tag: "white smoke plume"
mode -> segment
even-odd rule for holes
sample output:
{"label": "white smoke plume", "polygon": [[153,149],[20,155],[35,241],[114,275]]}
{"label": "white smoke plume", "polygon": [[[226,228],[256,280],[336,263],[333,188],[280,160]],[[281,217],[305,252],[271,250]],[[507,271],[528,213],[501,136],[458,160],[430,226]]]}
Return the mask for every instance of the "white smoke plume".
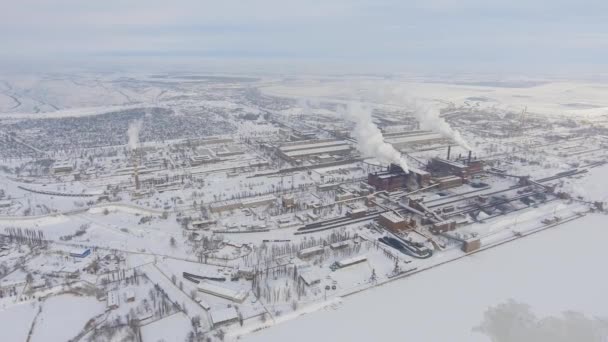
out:
{"label": "white smoke plume", "polygon": [[436,108],[426,107],[428,108],[418,107],[414,109],[414,115],[420,123],[421,128],[423,129],[435,131],[445,136],[450,138],[464,149],[471,151],[472,149],[457,130],[453,129],[445,120],[444,118],[440,117],[439,112]]}
{"label": "white smoke plume", "polygon": [[450,138],[464,149],[471,151],[472,149],[468,143],[464,139],[459,132],[451,127],[444,118],[441,117],[438,108],[428,105],[424,106],[408,97],[405,89],[400,87],[394,87],[391,91],[383,92],[384,94],[388,93],[390,97],[387,102],[392,102],[400,106],[412,109],[414,115],[419,122],[422,129],[434,131]]}
{"label": "white smoke plume", "polygon": [[128,129],[127,133],[128,137],[128,144],[130,149],[133,150],[137,149],[137,148],[139,144],[139,134],[143,124],[143,120],[135,120],[130,123]]}
{"label": "white smoke plume", "polygon": [[409,170],[406,160],[402,157],[400,152],[396,150],[393,146],[385,142],[382,133],[372,119],[372,113],[370,109],[360,104],[350,104],[344,113],[347,118],[355,122],[355,126],[353,134],[357,142],[357,149],[364,155],[374,157],[383,163],[394,163],[400,166],[407,173]]}
{"label": "white smoke plume", "polygon": [[308,99],[300,98],[298,101],[298,108],[299,106],[302,110],[302,114],[304,115],[308,115],[311,114],[311,110],[309,101]]}

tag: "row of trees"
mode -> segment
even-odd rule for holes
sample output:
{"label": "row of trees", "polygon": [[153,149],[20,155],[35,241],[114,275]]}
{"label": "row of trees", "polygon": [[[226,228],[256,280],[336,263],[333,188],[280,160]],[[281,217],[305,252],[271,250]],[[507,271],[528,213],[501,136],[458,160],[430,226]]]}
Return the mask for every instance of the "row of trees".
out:
{"label": "row of trees", "polygon": [[46,243],[44,233],[42,230],[37,229],[33,229],[14,227],[8,227],[4,229],[10,242],[14,242],[20,244],[26,244],[30,246],[42,245]]}

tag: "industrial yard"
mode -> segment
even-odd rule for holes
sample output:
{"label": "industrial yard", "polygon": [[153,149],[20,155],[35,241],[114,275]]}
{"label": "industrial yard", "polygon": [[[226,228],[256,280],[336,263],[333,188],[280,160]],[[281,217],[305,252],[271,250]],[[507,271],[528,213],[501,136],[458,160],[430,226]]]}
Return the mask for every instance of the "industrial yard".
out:
{"label": "industrial yard", "polygon": [[[532,235],[538,250],[544,249],[542,235],[582,221],[595,223],[607,221],[608,106],[594,84],[579,84],[575,91],[558,82],[532,86],[510,87],[421,82],[417,79],[357,78],[356,88],[347,77],[315,80],[297,77],[170,74],[139,74],[126,77],[111,73],[93,76],[44,75],[34,91],[20,91],[20,82],[8,78],[2,94],[21,99],[19,106],[0,106],[0,326],[8,341],[228,341],[260,337],[257,332],[356,297],[384,284],[406,282],[428,271],[436,277],[447,263],[479,256]],[[416,104],[401,97],[379,98],[374,89],[406,89]],[[78,102],[55,94],[67,85],[82,84]],[[588,110],[553,102],[559,96],[570,96],[559,103],[593,102]],[[107,97],[104,103],[97,103],[100,93]],[[64,330],[50,328],[62,323]]]}

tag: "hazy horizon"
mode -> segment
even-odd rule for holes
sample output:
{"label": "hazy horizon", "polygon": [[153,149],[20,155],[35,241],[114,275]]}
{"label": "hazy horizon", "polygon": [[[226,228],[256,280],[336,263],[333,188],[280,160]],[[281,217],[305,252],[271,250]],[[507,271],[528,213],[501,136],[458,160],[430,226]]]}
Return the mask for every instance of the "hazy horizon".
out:
{"label": "hazy horizon", "polygon": [[498,3],[475,0],[433,0],[424,2],[383,0],[288,1],[267,0],[251,2],[227,1],[220,2],[185,0],[168,3],[161,1],[99,2],[26,0],[6,3],[0,18],[0,36],[4,44],[0,57],[0,64],[7,68],[42,69],[64,66],[102,67],[109,66],[140,67],[144,66],[179,67],[185,64],[202,67],[230,69],[236,65],[267,68],[274,71],[287,70],[355,72],[482,72],[572,74],[581,73],[604,73],[608,71],[605,57],[608,53],[607,3],[599,0],[576,2],[563,0],[530,2],[521,0]]}

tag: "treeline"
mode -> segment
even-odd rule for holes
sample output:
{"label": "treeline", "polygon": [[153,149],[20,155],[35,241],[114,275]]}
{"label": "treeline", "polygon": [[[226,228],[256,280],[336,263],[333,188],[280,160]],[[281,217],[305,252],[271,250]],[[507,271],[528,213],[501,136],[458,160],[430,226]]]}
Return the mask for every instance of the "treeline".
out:
{"label": "treeline", "polygon": [[31,246],[38,245],[42,245],[46,243],[44,233],[42,230],[36,229],[37,230],[25,228],[27,229],[12,227],[5,228],[6,235],[10,242],[15,242],[19,244],[26,244]]}

